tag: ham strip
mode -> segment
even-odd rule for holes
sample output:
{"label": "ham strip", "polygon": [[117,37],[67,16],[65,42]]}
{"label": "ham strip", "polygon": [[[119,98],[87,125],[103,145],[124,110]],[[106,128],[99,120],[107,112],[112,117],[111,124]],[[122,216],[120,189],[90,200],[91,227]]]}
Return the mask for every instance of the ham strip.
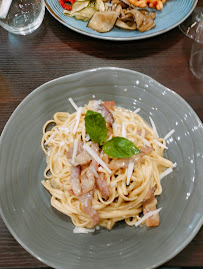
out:
{"label": "ham strip", "polygon": [[146,146],[144,147],[139,147],[139,148],[141,152],[141,153],[146,154],[150,154],[155,150],[153,149],[155,148]]}
{"label": "ham strip", "polygon": [[[71,166],[70,179],[70,184],[71,188],[70,193],[76,195],[78,199],[81,204],[82,211],[87,214],[91,217],[93,226],[97,225],[100,221],[100,219],[99,215],[96,210],[92,207],[92,204],[93,190],[95,186],[95,175],[92,170],[93,166],[97,174],[97,172],[99,164],[83,149],[83,143],[79,143],[78,148],[77,155],[75,159],[75,166],[73,165]],[[91,163],[88,168],[86,173],[81,176],[81,165],[84,165],[89,163],[90,161]],[[98,144],[94,143],[91,148],[99,155],[99,148]],[[72,147],[66,154],[68,159],[72,158],[73,151]]]}
{"label": "ham strip", "polygon": [[115,102],[113,101],[107,101],[103,103],[103,105],[106,109],[110,110],[108,109],[114,110]]}
{"label": "ham strip", "polygon": [[98,111],[104,118],[107,123],[113,124],[114,121],[112,113],[103,105],[105,104],[102,104],[98,105],[97,113]]}
{"label": "ham strip", "polygon": [[[91,147],[93,151],[98,155],[99,155],[99,145],[96,143],[94,143],[94,145],[93,143]],[[97,172],[99,165],[96,161],[97,160],[93,159],[92,160],[91,166],[95,166],[94,167]]]}
{"label": "ham strip", "polygon": [[82,211],[91,217],[93,226],[97,225],[100,221],[100,218],[98,212],[92,207],[92,203],[93,191],[91,191],[89,192],[84,194],[78,197],[79,200],[81,204]]}
{"label": "ham strip", "polygon": [[91,160],[92,158],[88,153],[88,152],[83,149],[83,151],[79,154],[76,156],[75,161],[75,165],[84,165],[88,164]]}
{"label": "ham strip", "polygon": [[[72,159],[73,151],[73,147],[71,147],[66,153],[66,155],[68,159]],[[81,141],[79,144],[78,142],[78,147],[76,155],[80,154],[83,150],[83,144]]]}
{"label": "ham strip", "polygon": [[[88,164],[91,160],[91,157],[83,148],[84,143],[80,142],[78,145],[77,153],[76,156],[74,164],[76,166],[80,165],[84,165]],[[71,147],[66,153],[66,155],[70,162],[71,162],[72,157],[73,153],[73,147]]]}
{"label": "ham strip", "polygon": [[93,189],[95,184],[95,180],[94,175],[92,177],[88,177],[86,173],[82,175],[81,178],[81,185],[83,193],[83,194],[87,193]]}
{"label": "ham strip", "polygon": [[[156,207],[157,203],[157,199],[155,198],[154,193],[156,189],[156,187],[153,187],[155,188],[149,190],[143,202],[143,213],[144,215],[151,211],[153,211],[157,209]],[[158,226],[160,221],[159,213],[148,218],[145,222],[147,227],[151,227]]]}
{"label": "ham strip", "polygon": [[[87,171],[81,178],[81,183],[83,191],[83,193],[86,193],[93,189],[95,184],[95,175],[93,171],[93,169],[97,172],[99,164],[97,163],[95,159],[92,159],[92,161]],[[91,147],[94,152],[98,155],[99,155],[99,148],[98,144],[94,143]]]}
{"label": "ham strip", "polygon": [[102,103],[101,103],[97,101],[91,100],[93,101],[89,101],[88,107],[92,110],[101,114],[105,119],[106,123],[108,123],[112,125],[112,124],[114,121],[112,113],[108,110],[110,109],[114,110],[115,102],[113,101],[109,101]]}
{"label": "ham strip", "polygon": [[71,166],[70,179],[70,185],[74,194],[77,196],[82,194],[81,186],[80,182],[80,178],[81,170],[80,166]]}
{"label": "ham strip", "polygon": [[108,165],[109,169],[113,170],[117,170],[121,168],[128,168],[129,162],[131,160],[136,164],[143,155],[142,154],[142,153],[135,155],[129,158],[127,158],[113,159]]}
{"label": "ham strip", "polygon": [[108,185],[104,176],[104,173],[99,173],[98,179],[97,177],[96,180],[96,187],[100,192],[103,198],[106,200],[109,198],[110,194],[110,190]]}
{"label": "ham strip", "polygon": [[134,162],[135,165],[143,156],[151,153],[154,149],[151,147],[147,147],[147,146],[145,147],[140,147],[141,153],[137,154],[138,155],[134,155],[131,157],[127,158],[113,159],[108,165],[109,169],[113,170],[117,170],[121,168],[128,168],[129,162],[130,160]]}

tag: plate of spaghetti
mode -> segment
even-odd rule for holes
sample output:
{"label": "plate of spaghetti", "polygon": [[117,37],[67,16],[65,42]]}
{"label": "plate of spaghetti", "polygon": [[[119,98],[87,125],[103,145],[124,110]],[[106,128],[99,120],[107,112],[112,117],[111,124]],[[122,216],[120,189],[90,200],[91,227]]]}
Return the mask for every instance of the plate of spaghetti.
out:
{"label": "plate of spaghetti", "polygon": [[157,1],[153,0],[67,0],[45,0],[46,7],[52,16],[61,23],[67,27],[75,31],[85,35],[101,39],[120,41],[143,39],[162,34],[174,28],[184,21],[192,12],[197,4],[198,0],[161,0]]}
{"label": "plate of spaghetti", "polygon": [[[46,122],[43,129],[42,148],[46,156],[47,164],[44,174],[46,180],[41,181],[43,185],[52,195],[51,202],[52,206],[61,212],[69,216],[76,227],[81,228],[94,228],[99,225],[111,230],[116,222],[123,220],[130,226],[138,225],[145,221],[146,227],[159,226],[159,213],[160,209],[156,208],[157,201],[154,195],[160,195],[162,191],[160,178],[172,171],[175,164],[163,157],[163,151],[167,148],[165,139],[159,138],[155,125],[151,117],[150,118],[153,128],[149,126],[137,113],[116,106],[114,101],[91,100],[86,106],[79,108],[71,98],[70,100],[77,112],[71,114],[63,112],[56,113],[51,120]],[[46,131],[51,123],[55,125],[50,131]],[[174,130],[173,128],[166,137],[169,138],[173,134]],[[144,211],[143,218],[138,217]],[[154,215],[148,218],[152,213]]]}
{"label": "plate of spaghetti", "polygon": [[0,204],[2,218],[15,239],[30,253],[44,263],[55,268],[112,268],[112,264],[119,269],[126,268],[154,268],[166,262],[180,252],[193,238],[201,227],[203,222],[202,195],[203,182],[201,176],[202,172],[203,147],[201,141],[203,130],[202,123],[189,105],[178,95],[146,75],[130,70],[115,68],[99,68],[81,72],[56,79],[41,86],[24,99],[16,109],[3,130],[0,147],[0,164],[1,186]]}

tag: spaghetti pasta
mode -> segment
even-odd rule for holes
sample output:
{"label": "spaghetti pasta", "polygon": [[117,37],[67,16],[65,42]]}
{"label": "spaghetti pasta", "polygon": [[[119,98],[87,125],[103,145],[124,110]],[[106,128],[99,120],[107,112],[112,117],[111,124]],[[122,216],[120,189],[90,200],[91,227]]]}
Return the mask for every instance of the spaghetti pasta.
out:
{"label": "spaghetti pasta", "polygon": [[[99,224],[99,225],[111,230],[116,222],[123,220],[132,227],[140,218],[140,213],[146,214],[156,209],[156,205],[157,201],[155,196],[161,194],[162,190],[160,182],[160,174],[167,168],[173,168],[173,163],[163,157],[164,148],[166,144],[165,140],[157,137],[152,128],[137,114],[123,108],[112,106],[112,102],[90,101],[88,105],[79,109],[75,113],[59,112],[54,115],[52,120],[46,122],[43,129],[43,137],[41,143],[42,148],[46,156],[47,164],[44,173],[45,178],[42,182],[43,186],[51,193],[51,205],[59,211],[69,216],[76,227],[88,228],[90,229]],[[114,158],[109,156],[100,149],[98,144],[88,139],[85,126],[85,116],[88,110],[98,111],[106,119],[107,133],[110,142],[115,137],[122,137],[124,132],[126,138],[140,149],[141,153],[130,157],[120,158]],[[144,222],[148,226],[157,226],[159,223],[159,216],[157,212],[157,215],[149,214],[149,218]],[[95,153],[91,155],[86,151],[89,147]],[[99,165],[98,159],[99,157],[106,166]],[[94,154],[98,156],[94,160]],[[109,167],[108,171],[105,167]]]}

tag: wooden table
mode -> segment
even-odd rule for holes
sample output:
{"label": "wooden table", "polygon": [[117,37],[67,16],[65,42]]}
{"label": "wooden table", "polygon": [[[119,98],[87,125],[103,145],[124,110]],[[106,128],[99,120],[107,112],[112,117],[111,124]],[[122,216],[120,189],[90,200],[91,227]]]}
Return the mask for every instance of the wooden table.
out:
{"label": "wooden table", "polygon": [[[169,32],[156,37],[140,41],[122,42],[113,42],[95,39],[76,33],[62,25],[46,12],[43,23],[39,29],[31,35],[25,36],[17,36],[0,29],[0,133],[14,110],[23,99],[37,87],[46,82],[58,77],[87,69],[105,66],[110,66],[126,68],[145,73],[179,94],[187,101],[203,122],[203,82],[195,78],[191,72],[188,64],[191,48],[191,40],[184,36],[177,27]],[[17,243],[8,230],[0,217],[0,268],[47,268],[47,266],[38,261],[28,253]],[[178,255],[163,266],[183,266],[203,266],[203,227],[188,246]],[[203,7],[203,1],[199,1],[198,5]]]}

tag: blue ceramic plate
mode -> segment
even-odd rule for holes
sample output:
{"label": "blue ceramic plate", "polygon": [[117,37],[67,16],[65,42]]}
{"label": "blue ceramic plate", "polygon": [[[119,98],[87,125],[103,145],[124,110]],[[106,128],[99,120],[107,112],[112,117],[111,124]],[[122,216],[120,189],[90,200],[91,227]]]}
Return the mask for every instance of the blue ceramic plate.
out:
{"label": "blue ceramic plate", "polygon": [[[158,267],[176,255],[191,241],[203,224],[203,145],[202,141],[203,133],[203,126],[199,118],[188,104],[177,94],[144,74],[125,69],[110,67],[105,67],[83,71],[62,77],[46,83],[30,93],[15,110],[2,132],[0,143],[0,214],[11,233],[22,246],[35,257],[52,268],[61,269],[149,269]],[[50,195],[44,188],[41,183],[44,178],[44,170],[46,166],[46,160],[41,147],[41,142],[43,126],[46,121],[52,118],[54,113],[60,111],[75,112],[68,100],[71,96],[78,106],[83,106],[92,100],[94,94],[96,100],[114,100],[118,106],[133,110],[140,107],[139,115],[150,124],[148,115],[151,115],[157,127],[158,132],[162,138],[174,127],[175,132],[171,138],[167,140],[168,149],[165,153],[168,159],[178,164],[173,173],[164,178],[161,182],[163,190],[158,201],[158,205],[163,208],[160,213],[160,226],[155,228],[139,227],[130,227],[123,222],[117,223],[111,231],[102,228],[94,233],[84,234],[77,234],[73,233],[74,226],[70,218],[55,210],[50,203]]]}
{"label": "blue ceramic plate", "polygon": [[134,31],[124,30],[114,27],[110,32],[104,33],[99,33],[87,27],[87,22],[85,22],[71,18],[63,14],[64,9],[60,5],[57,0],[45,0],[45,3],[48,10],[57,20],[69,28],[75,31],[85,35],[101,39],[120,41],[134,40],[147,38],[161,34],[170,30],[174,28],[184,21],[191,13],[197,4],[198,0],[169,0],[164,4],[164,8],[160,11],[156,11],[157,15],[155,20],[155,24],[156,24],[155,28],[146,32],[142,33],[138,31]]}

